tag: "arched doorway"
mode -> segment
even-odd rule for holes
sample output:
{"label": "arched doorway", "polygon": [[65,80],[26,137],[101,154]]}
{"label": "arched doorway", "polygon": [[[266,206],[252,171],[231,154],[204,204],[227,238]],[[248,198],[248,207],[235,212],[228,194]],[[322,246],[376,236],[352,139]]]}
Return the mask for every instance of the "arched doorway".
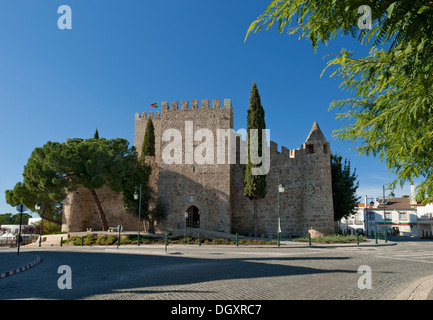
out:
{"label": "arched doorway", "polygon": [[188,216],[186,219],[186,226],[189,228],[199,228],[200,226],[200,216],[198,208],[194,206],[190,206],[187,210],[186,212],[188,212]]}

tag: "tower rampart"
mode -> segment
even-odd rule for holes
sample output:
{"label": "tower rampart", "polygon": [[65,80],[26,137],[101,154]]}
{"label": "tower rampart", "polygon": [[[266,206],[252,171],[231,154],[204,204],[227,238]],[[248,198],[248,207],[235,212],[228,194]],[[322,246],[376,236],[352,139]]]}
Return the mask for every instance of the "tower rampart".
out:
{"label": "tower rampart", "polygon": [[[245,162],[241,161],[241,150],[246,150],[246,142],[236,133],[236,163],[229,162],[229,139],[218,140],[220,130],[232,130],[234,121],[231,99],[217,100],[202,100],[162,102],[160,111],[135,113],[135,126],[134,145],[140,157],[147,123],[151,118],[155,131],[155,157],[146,157],[145,162],[153,168],[149,183],[154,192],[154,199],[160,198],[167,208],[167,219],[156,227],[163,231],[198,227],[209,230],[246,234],[253,232],[253,202],[244,196],[244,172]],[[267,193],[265,198],[257,201],[258,209],[258,235],[276,234],[278,225],[278,197],[280,224],[282,236],[295,235],[304,235],[310,231],[313,237],[334,232],[331,173],[330,164],[330,144],[326,140],[317,123],[314,124],[305,142],[298,149],[290,149],[270,141],[269,149],[270,163],[267,175]],[[64,218],[65,231],[81,231],[98,226],[98,215],[89,194],[80,189],[69,195],[65,202]],[[135,230],[136,219],[123,211],[120,194],[114,194],[109,190],[98,190],[101,198],[109,225],[116,224],[130,225],[130,230]],[[220,150],[218,144],[222,141],[224,148],[224,158],[219,157]],[[284,192],[279,194],[278,187],[279,181],[284,187]],[[193,219],[185,218],[185,212],[194,215]]]}
{"label": "tower rampart", "polygon": [[[304,235],[310,232],[313,237],[334,233],[331,173],[330,166],[330,145],[323,136],[317,123],[315,123],[306,141],[299,148],[291,150],[283,146],[280,151],[277,143],[270,141],[270,170],[267,176],[267,192],[265,198],[257,200],[258,208],[258,234],[275,235],[278,227],[278,201],[281,232],[283,236],[294,235]],[[233,228],[243,234],[250,234],[253,229],[253,203],[243,195],[244,164],[235,164],[232,179],[232,196]],[[278,195],[278,187],[279,181],[284,187],[284,192]]]}
{"label": "tower rampart", "polygon": [[[158,175],[157,187],[159,196],[163,202],[167,204],[168,214],[166,221],[160,223],[159,228],[183,228],[186,222],[184,213],[191,207],[195,207],[199,212],[199,226],[210,230],[231,232],[230,194],[231,168],[229,163],[218,163],[217,129],[233,129],[233,111],[230,99],[225,99],[221,106],[221,100],[215,99],[210,106],[209,100],[202,100],[200,105],[198,100],[186,101],[171,101],[171,108],[167,101],[161,102],[161,112],[151,113],[136,114],[135,123],[135,147],[140,155],[147,122],[151,117],[155,128],[155,161],[157,165]],[[175,139],[178,139],[181,157],[172,162],[167,161],[167,157],[177,151],[170,149]],[[228,150],[228,142],[225,140],[225,149]]]}

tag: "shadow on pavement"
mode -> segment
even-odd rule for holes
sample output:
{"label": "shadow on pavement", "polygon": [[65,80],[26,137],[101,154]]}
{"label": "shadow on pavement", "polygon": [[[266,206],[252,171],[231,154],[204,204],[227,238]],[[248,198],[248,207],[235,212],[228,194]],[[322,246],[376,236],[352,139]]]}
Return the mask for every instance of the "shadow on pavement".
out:
{"label": "shadow on pavement", "polygon": [[[219,259],[210,259],[163,255],[127,254],[93,252],[31,251],[43,258],[43,263],[21,274],[0,280],[0,299],[84,299],[95,295],[115,293],[123,289],[130,289],[145,293],[153,293],[142,289],[148,287],[182,285],[202,282],[235,279],[250,279],[266,277],[271,277],[334,273],[357,273],[353,271],[337,269],[325,270],[318,268],[267,263],[271,260],[275,261],[340,260],[349,259],[344,257],[274,257],[270,258],[258,257]],[[72,289],[59,289],[57,283],[64,273],[58,273],[58,269],[62,264],[70,267],[72,272],[71,277]]]}

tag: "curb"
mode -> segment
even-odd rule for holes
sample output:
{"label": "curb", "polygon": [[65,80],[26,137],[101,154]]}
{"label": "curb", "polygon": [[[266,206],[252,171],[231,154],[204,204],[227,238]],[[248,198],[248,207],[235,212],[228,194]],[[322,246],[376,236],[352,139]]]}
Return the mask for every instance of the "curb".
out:
{"label": "curb", "polygon": [[393,300],[425,300],[428,298],[429,294],[433,289],[433,276],[428,276],[413,282],[407,287],[398,294]]}
{"label": "curb", "polygon": [[429,295],[430,291],[433,290],[433,278],[431,277],[418,286],[408,299],[409,300],[427,300]]}
{"label": "curb", "polygon": [[11,275],[21,272],[30,268],[38,264],[42,261],[41,257],[36,255],[37,259],[34,261],[24,266],[14,269],[11,270],[0,274],[0,279],[4,278]]}

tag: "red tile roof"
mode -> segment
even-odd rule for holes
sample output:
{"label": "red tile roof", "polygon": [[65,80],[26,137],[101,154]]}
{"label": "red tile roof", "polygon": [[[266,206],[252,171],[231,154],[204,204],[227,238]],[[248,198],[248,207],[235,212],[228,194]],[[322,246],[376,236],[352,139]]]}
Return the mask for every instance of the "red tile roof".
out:
{"label": "red tile roof", "polygon": [[[385,209],[388,210],[409,210],[416,206],[422,206],[422,203],[418,202],[414,205],[410,205],[410,198],[408,197],[403,197],[405,198],[400,198],[388,199],[388,201],[385,205]],[[371,204],[367,202],[367,208],[372,209],[382,209],[384,208],[383,204],[378,204],[378,206],[377,207],[369,205]],[[358,208],[364,208],[365,206],[364,202],[360,203],[358,203]]]}

